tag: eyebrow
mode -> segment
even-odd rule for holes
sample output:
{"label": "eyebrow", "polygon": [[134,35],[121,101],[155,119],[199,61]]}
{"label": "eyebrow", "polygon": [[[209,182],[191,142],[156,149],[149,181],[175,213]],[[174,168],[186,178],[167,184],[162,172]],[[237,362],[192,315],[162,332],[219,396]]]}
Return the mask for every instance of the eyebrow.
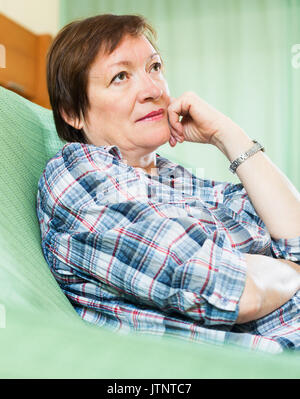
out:
{"label": "eyebrow", "polygon": [[[132,65],[132,62],[127,60],[121,60],[121,61],[108,65],[109,69],[110,68],[114,66],[116,66],[123,65],[128,66]],[[160,54],[158,53],[154,53],[150,55],[147,59],[147,61],[155,57],[155,56],[159,56],[160,58]]]}

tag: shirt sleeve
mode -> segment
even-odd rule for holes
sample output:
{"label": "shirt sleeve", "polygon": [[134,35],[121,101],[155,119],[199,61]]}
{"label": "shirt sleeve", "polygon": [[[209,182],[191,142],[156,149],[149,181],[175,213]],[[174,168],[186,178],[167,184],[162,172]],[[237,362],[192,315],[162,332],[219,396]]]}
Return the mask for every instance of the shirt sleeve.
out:
{"label": "shirt sleeve", "polygon": [[[245,189],[241,183],[237,184],[226,184],[224,188],[224,204],[236,213],[236,215],[244,216],[255,223],[260,227],[266,231],[268,231],[266,226],[256,212],[248,195]],[[272,257],[277,258],[286,259],[300,264],[300,236],[298,237],[286,239],[275,239],[270,236],[270,246]]]}
{"label": "shirt sleeve", "polygon": [[234,212],[236,217],[244,219],[253,222],[261,228],[266,229],[266,227],[263,221],[256,212],[256,211],[248,194],[242,183],[235,184],[231,183],[221,183],[222,190],[223,196],[223,201],[224,205]]}
{"label": "shirt sleeve", "polygon": [[271,248],[274,255],[274,257],[278,258],[285,259],[298,263],[300,266],[300,237],[294,237],[296,238],[282,239],[276,239],[278,240],[272,239],[272,241]]}

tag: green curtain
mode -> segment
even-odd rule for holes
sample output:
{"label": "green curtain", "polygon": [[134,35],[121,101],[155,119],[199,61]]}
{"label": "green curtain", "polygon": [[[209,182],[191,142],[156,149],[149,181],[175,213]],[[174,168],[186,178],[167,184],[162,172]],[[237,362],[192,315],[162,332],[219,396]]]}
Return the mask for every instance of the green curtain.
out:
{"label": "green curtain", "polygon": [[[176,97],[188,90],[192,90],[205,100],[230,117],[242,127],[250,137],[263,143],[270,158],[290,179],[296,187],[300,190],[300,162],[298,154],[300,150],[300,69],[293,60],[292,46],[300,42],[300,0],[97,0],[60,0],[60,27],[75,19],[105,13],[125,14],[136,13],[144,15],[156,29],[158,33],[158,45],[166,65],[166,75],[172,96]],[[213,146],[201,144],[184,143],[178,144],[173,150],[167,143],[157,151],[162,155],[189,168],[200,177],[224,181],[239,182],[228,170],[229,162],[222,153]]]}

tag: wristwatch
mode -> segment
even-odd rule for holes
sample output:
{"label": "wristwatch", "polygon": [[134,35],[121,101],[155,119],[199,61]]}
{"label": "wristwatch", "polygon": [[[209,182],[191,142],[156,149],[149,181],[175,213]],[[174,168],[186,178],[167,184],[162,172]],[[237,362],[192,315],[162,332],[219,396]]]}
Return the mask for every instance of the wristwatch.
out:
{"label": "wristwatch", "polygon": [[229,170],[234,174],[236,173],[236,170],[238,166],[250,157],[256,153],[261,150],[262,151],[264,152],[265,150],[263,146],[255,140],[252,140],[254,144],[249,150],[243,153],[236,159],[230,164]]}

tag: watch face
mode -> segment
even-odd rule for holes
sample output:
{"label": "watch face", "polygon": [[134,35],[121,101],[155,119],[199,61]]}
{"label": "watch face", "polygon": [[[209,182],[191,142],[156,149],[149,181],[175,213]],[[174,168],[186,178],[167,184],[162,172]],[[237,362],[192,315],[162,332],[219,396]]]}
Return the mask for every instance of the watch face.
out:
{"label": "watch face", "polygon": [[259,143],[255,140],[252,140],[254,144],[254,145],[251,149],[244,153],[240,155],[237,159],[233,161],[229,167],[229,170],[233,173],[237,172],[236,171],[236,168],[244,161],[248,159],[251,155],[253,155],[260,150],[264,151],[264,147]]}

